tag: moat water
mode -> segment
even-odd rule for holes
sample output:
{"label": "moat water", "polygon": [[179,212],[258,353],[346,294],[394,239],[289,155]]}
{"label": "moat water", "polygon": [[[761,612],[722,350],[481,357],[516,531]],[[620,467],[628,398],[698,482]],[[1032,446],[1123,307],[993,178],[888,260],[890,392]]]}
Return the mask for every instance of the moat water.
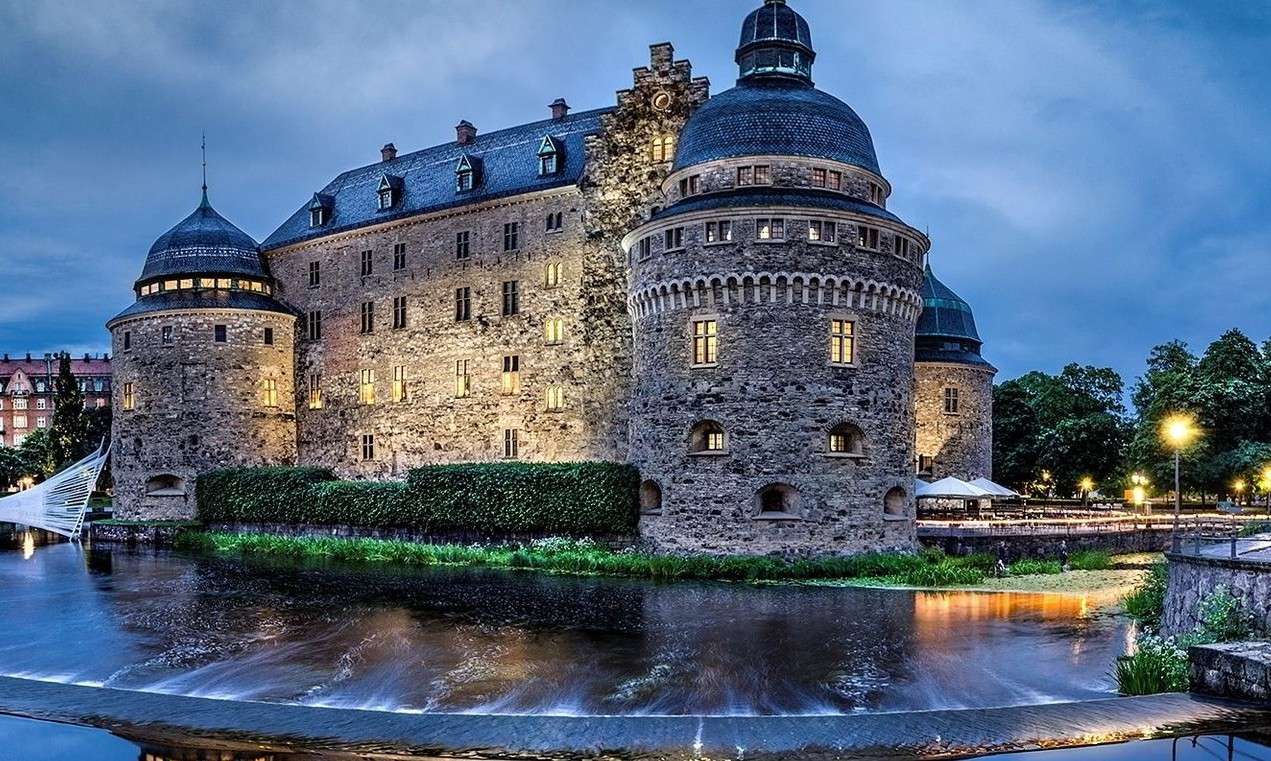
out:
{"label": "moat water", "polygon": [[551,714],[821,714],[1006,706],[1102,698],[1112,694],[1111,666],[1131,638],[1125,619],[1079,595],[940,593],[801,586],[647,582],[494,571],[367,569],[57,545],[0,550],[0,673],[35,679],[206,697],[402,711]]}

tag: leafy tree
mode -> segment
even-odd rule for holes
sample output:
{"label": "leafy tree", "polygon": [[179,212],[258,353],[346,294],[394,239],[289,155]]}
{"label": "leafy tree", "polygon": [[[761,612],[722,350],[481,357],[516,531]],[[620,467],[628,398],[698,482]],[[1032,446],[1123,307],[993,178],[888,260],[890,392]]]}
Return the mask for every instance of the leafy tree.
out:
{"label": "leafy tree", "polygon": [[53,459],[52,444],[46,429],[39,429],[24,437],[18,450],[23,462],[24,472],[38,481],[46,478],[56,472],[57,462]]}
{"label": "leafy tree", "polygon": [[54,414],[49,432],[50,456],[57,467],[62,467],[83,457],[87,452],[88,425],[84,407],[84,396],[71,370],[71,362],[68,354],[62,354],[59,363],[59,371],[55,383]]}
{"label": "leafy tree", "polygon": [[17,484],[20,479],[27,475],[26,468],[26,463],[17,449],[0,445],[0,491],[8,489]]}
{"label": "leafy tree", "polygon": [[1013,380],[995,386],[993,390],[993,469],[995,477],[1001,483],[1013,485],[1019,488],[1036,481],[1040,478],[1039,451],[1040,425],[1036,413],[1031,405],[1028,391],[1020,382]]}

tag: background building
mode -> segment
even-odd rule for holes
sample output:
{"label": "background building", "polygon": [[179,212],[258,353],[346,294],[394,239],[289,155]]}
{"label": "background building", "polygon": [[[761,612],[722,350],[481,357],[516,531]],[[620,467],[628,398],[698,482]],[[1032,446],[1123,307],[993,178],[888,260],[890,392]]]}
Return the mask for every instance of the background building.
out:
{"label": "background building", "polygon": [[[59,371],[59,354],[47,353],[35,358],[29,352],[22,358],[13,358],[7,353],[0,356],[0,445],[18,447],[26,435],[52,425],[55,391],[54,384]],[[71,371],[84,395],[86,409],[109,406],[111,397],[112,364],[109,355],[85,355],[71,359]]]}

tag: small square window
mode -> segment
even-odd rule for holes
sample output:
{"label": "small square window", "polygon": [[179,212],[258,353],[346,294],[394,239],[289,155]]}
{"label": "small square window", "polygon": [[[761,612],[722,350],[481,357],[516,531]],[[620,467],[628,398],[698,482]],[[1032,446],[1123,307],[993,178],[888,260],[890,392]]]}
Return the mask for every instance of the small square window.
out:
{"label": "small square window", "polygon": [[214,325],[214,342],[219,343],[227,343],[227,325]]}
{"label": "small square window", "polygon": [[827,187],[832,190],[841,190],[842,186],[842,173],[838,171],[828,171]]}
{"label": "small square window", "polygon": [[758,218],[756,221],[756,236],[758,240],[783,240],[785,237],[785,227],[783,218]]}
{"label": "small square window", "polygon": [[265,345],[274,345],[274,332],[273,328],[268,327],[264,329],[263,334],[263,340]]}
{"label": "small square window", "polygon": [[827,170],[823,168],[813,168],[811,178],[811,183],[813,187],[821,188],[825,188],[827,184]]}
{"label": "small square window", "polygon": [[716,222],[706,222],[706,244],[728,242],[732,240],[732,234],[731,221],[725,220]]}

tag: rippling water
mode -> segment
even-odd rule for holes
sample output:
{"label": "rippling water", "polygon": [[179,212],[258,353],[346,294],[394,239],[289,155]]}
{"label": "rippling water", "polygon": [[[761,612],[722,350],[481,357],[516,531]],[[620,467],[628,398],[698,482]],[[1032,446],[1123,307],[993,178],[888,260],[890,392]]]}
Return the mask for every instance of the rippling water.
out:
{"label": "rippling water", "polygon": [[1104,697],[1112,690],[1110,667],[1128,639],[1125,621],[1079,597],[1035,594],[936,593],[795,586],[649,582],[492,571],[366,569],[59,546],[0,552],[0,670],[9,675],[201,696],[410,711],[594,714],[800,714],[998,706]]}

